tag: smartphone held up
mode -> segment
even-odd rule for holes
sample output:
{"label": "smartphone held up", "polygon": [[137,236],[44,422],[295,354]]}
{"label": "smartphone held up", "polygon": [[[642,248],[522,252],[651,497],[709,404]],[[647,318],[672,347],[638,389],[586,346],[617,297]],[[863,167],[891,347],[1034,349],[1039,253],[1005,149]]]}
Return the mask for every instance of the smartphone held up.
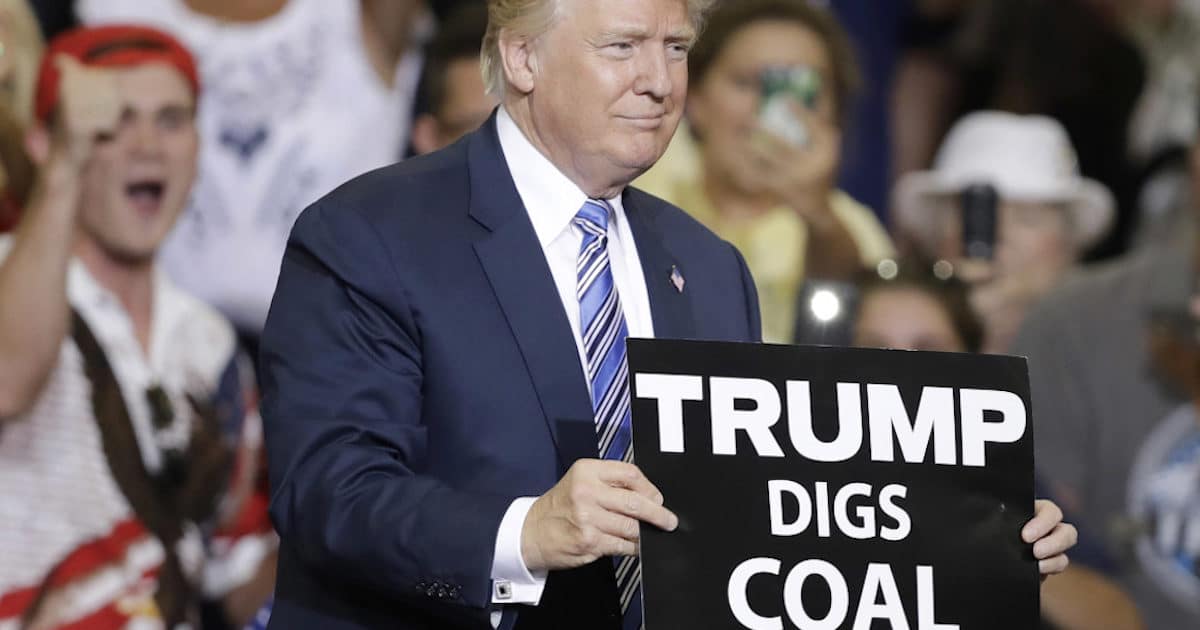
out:
{"label": "smartphone held up", "polygon": [[997,225],[998,193],[993,185],[986,183],[973,183],[964,188],[959,196],[961,215],[963,254],[968,258],[989,261],[993,259],[995,251]]}
{"label": "smartphone held up", "polygon": [[763,70],[760,76],[760,101],[759,118],[761,127],[776,136],[800,148],[806,148],[811,142],[811,131],[800,115],[798,109],[815,110],[821,89],[821,77],[815,70],[806,66],[770,66]]}

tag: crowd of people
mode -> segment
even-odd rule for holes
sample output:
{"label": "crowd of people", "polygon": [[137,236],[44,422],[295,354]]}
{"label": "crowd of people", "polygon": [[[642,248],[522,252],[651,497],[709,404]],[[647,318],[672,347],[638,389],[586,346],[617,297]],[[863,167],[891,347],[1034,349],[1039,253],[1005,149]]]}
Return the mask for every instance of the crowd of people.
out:
{"label": "crowd of people", "polygon": [[[1200,628],[1200,204],[1200,2],[1191,0],[724,0],[716,2],[687,58],[686,107],[667,152],[632,185],[680,208],[738,249],[757,289],[763,341],[1027,355],[1033,401],[1038,493],[1060,504],[1081,537],[1070,568],[1043,584],[1042,623],[1059,630]],[[271,490],[263,448],[259,351],[290,233],[304,209],[360,174],[444,149],[495,118],[501,145],[516,128],[502,107],[503,72],[480,59],[499,3],[480,0],[0,0],[0,628],[262,628],[269,619],[280,543],[267,512]],[[813,312],[811,298],[822,291],[846,302],[836,322]]]}

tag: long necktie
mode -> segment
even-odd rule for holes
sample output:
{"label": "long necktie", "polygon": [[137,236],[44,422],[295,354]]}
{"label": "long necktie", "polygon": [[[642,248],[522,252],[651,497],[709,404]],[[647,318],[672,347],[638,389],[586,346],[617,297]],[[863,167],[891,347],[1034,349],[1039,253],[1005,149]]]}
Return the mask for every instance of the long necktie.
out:
{"label": "long necktie", "polygon": [[[600,457],[604,459],[631,462],[633,457],[630,422],[630,400],[625,343],[628,331],[610,266],[607,232],[610,208],[606,201],[589,199],[575,216],[574,223],[582,230],[583,238],[577,265],[577,295],[580,305],[581,330],[586,357]],[[639,630],[642,626],[642,611],[640,587],[641,569],[637,556],[614,558],[617,585],[623,617],[623,630]]]}

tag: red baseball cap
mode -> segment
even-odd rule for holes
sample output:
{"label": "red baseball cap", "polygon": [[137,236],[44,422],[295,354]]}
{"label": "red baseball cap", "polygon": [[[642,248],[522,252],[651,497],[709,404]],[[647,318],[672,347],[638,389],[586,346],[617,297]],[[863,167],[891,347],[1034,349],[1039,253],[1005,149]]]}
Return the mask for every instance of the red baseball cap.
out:
{"label": "red baseball cap", "polygon": [[101,67],[131,67],[153,62],[167,63],[177,69],[186,79],[195,95],[199,95],[199,77],[193,56],[177,39],[159,30],[150,27],[130,25],[108,25],[95,27],[81,27],[69,30],[55,37],[48,45],[39,67],[35,98],[35,115],[40,122],[47,123],[57,104],[59,95],[59,71],[54,59],[59,54],[67,54],[86,66]]}

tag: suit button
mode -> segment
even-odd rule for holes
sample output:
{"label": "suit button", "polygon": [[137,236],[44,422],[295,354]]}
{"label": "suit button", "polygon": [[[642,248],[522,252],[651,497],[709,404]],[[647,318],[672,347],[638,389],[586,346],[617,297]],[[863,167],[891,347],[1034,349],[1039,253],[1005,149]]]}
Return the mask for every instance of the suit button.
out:
{"label": "suit button", "polygon": [[461,592],[460,586],[456,585],[451,585],[448,591],[449,597],[452,599],[459,599]]}
{"label": "suit button", "polygon": [[438,584],[436,588],[436,598],[442,600],[446,599],[449,595],[447,588],[442,584]]}

